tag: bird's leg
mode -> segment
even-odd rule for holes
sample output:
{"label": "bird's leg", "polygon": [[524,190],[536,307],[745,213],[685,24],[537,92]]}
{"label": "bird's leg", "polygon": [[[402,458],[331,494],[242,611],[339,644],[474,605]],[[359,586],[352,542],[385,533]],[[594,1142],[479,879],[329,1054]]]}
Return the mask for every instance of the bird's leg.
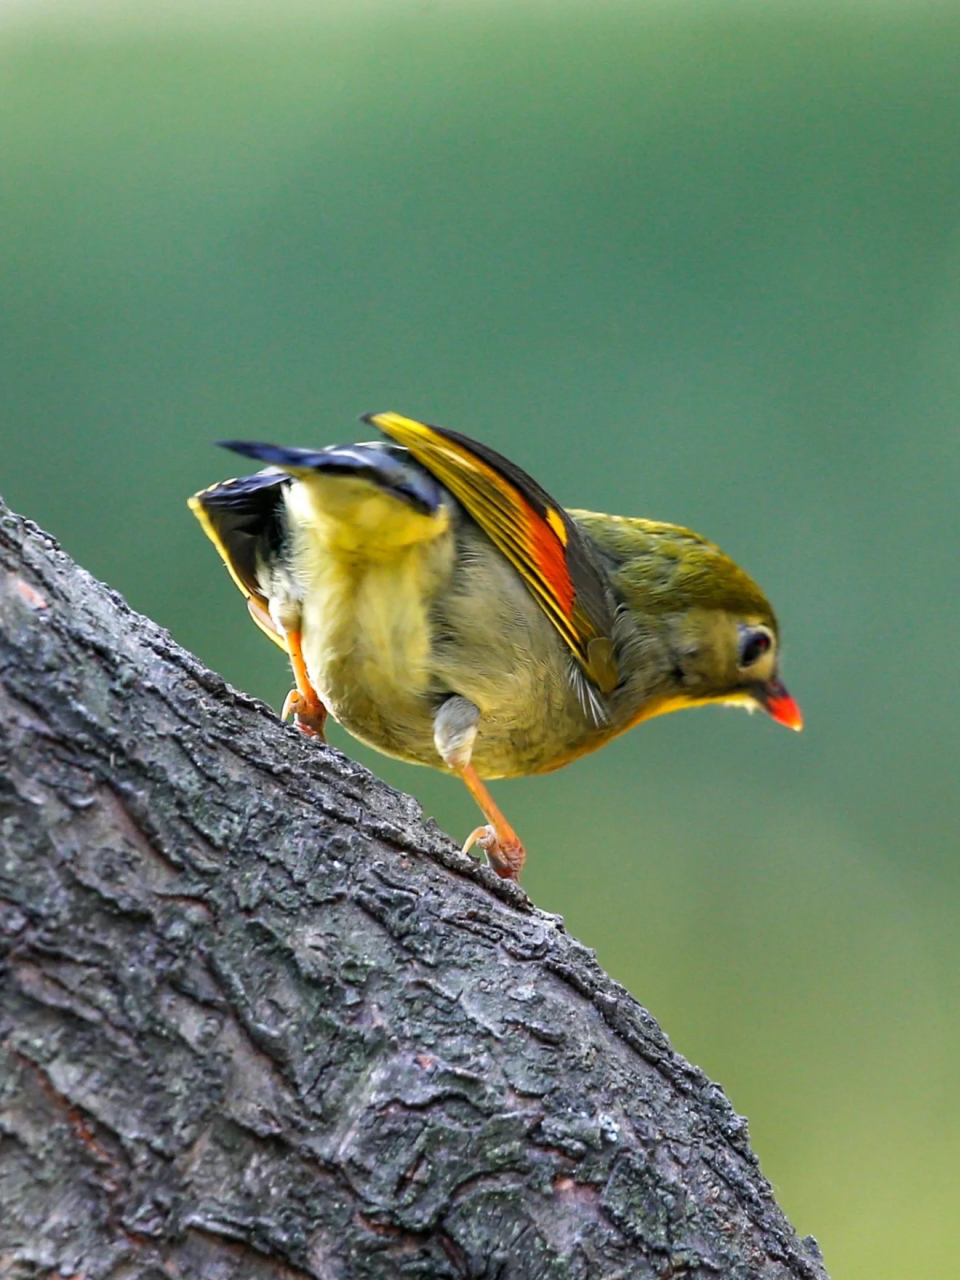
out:
{"label": "bird's leg", "polygon": [[470,761],[480,715],[479,709],[471,701],[454,694],[442,704],[434,719],[434,737],[437,750],[447,765],[460,776],[490,824],[478,827],[469,835],[463,847],[465,853],[476,843],[483,849],[491,866],[502,878],[517,880],[525,859],[525,850],[516,833],[498,807]]}
{"label": "bird's leg", "polygon": [[460,775],[487,819],[489,824],[473,829],[462,848],[465,853],[476,843],[484,850],[490,864],[500,877],[517,881],[525,859],[525,850],[516,833],[494,801],[489,791],[480,778],[472,765],[466,765]]}
{"label": "bird's leg", "polygon": [[299,728],[309,736],[315,736],[325,741],[324,726],[328,711],[313,687],[308,674],[302,652],[300,630],[284,631],[284,637],[292,665],[296,686],[286,697],[281,713],[282,720],[292,713]]}

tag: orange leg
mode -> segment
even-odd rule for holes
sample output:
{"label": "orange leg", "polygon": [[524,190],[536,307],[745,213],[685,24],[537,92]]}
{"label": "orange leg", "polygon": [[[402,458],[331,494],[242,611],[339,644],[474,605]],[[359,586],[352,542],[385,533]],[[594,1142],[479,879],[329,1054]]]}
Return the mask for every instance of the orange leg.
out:
{"label": "orange leg", "polygon": [[463,847],[463,852],[467,851],[476,843],[484,850],[493,869],[503,878],[517,881],[525,859],[525,850],[515,831],[495,803],[490,793],[470,763],[457,770],[488,821],[489,825],[476,828],[469,836]]}
{"label": "orange leg", "polygon": [[325,742],[324,727],[328,712],[311,684],[302,653],[300,631],[288,631],[284,635],[297,687],[287,695],[281,713],[282,720],[292,713],[299,728],[309,736],[316,736]]}

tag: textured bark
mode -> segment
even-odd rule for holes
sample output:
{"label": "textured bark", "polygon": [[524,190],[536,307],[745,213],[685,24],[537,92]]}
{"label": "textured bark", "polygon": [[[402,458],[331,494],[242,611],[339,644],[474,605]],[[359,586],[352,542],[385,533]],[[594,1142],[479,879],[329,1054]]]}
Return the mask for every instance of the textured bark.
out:
{"label": "textured bark", "polygon": [[815,1242],[797,1240],[759,1170],[744,1125],[719,1089],[674,1052],[652,1017],[600,970],[592,953],[516,889],[465,857],[417,809],[352,761],[282,725],[266,706],[233,690],[73,563],[40,531],[0,507],[0,1276],[109,1278],[428,1277],[553,1278],[741,1277],[826,1279]]}

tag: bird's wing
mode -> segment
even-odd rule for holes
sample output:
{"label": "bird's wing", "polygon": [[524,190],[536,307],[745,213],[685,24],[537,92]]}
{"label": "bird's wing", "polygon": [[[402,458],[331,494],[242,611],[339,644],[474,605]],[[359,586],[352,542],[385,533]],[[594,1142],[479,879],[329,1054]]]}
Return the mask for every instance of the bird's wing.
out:
{"label": "bird's wing", "polygon": [[225,563],[235,583],[246,599],[251,617],[264,633],[282,648],[286,648],[285,640],[270,619],[269,605],[257,576],[257,566],[278,553],[284,534],[282,489],[290,480],[285,473],[274,468],[249,476],[225,480],[201,491],[188,499],[188,504]]}
{"label": "bird's wing", "polygon": [[365,420],[410,451],[411,455],[452,493],[517,571],[587,675],[603,693],[609,692],[618,684],[619,675],[612,636],[613,612],[603,575],[586,538],[566,512],[525,472],[495,451],[456,432],[411,420],[394,413],[366,415]]}

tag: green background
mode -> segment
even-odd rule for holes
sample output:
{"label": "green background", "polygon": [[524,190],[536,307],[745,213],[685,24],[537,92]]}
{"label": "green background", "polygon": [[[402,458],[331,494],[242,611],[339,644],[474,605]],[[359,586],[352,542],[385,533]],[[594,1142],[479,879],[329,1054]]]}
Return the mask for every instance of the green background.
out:
{"label": "green background", "polygon": [[[960,357],[960,8],[956,5],[675,2],[668,4],[393,4],[153,12],[75,4],[8,7],[0,25],[0,163],[4,193],[0,245],[0,487],[9,502],[57,534],[68,550],[235,683],[279,705],[289,684],[282,657],[248,622],[243,604],[183,503],[187,493],[235,471],[209,444],[223,435],[318,445],[370,436],[355,415],[385,407],[461,429],[508,453],[565,503],[684,522],[715,539],[757,577],[778,607],[785,638],[784,674],[808,721],[799,737],[762,718],[709,709],[657,720],[555,776],[494,786],[530,852],[525,888],[586,942],[747,1115],[763,1166],[798,1230],[818,1236],[834,1280],[952,1275],[960,1249],[960,876],[956,804]],[[468,795],[451,780],[376,757],[335,737],[462,837],[476,820]]]}

